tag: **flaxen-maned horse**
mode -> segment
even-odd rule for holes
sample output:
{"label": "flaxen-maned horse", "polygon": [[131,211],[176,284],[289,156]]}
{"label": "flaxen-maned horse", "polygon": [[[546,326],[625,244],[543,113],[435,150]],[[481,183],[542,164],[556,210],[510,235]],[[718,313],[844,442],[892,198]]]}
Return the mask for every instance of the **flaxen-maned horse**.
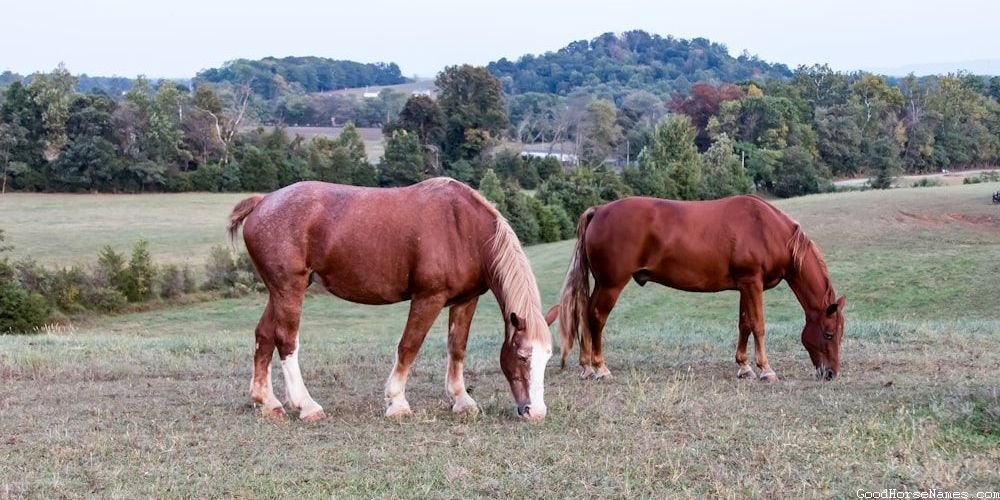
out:
{"label": "flaxen-maned horse", "polygon": [[319,420],[326,416],[304,386],[298,362],[300,317],[306,287],[314,280],[341,299],[374,306],[410,300],[409,316],[397,349],[395,364],[385,386],[386,417],[410,414],[405,388],[409,371],[428,331],[444,307],[449,307],[447,387],[455,412],[478,412],[478,407],[465,388],[463,366],[468,333],[479,296],[490,289],[496,296],[505,320],[505,336],[499,360],[517,405],[517,414],[527,420],[540,420],[547,414],[543,393],[544,369],[553,349],[547,321],[543,316],[535,278],[515,233],[497,210],[476,191],[453,179],[435,178],[405,188],[369,188],[304,181],[265,195],[255,195],[238,203],[230,216],[228,228],[232,238],[242,223],[247,250],[269,292],[269,300],[255,333],[256,347],[250,397],[267,416],[284,416],[283,404],[273,394],[269,370],[274,349],[278,351],[286,384],[288,404],[305,420]]}
{"label": "flaxen-maned horse", "polygon": [[[823,257],[814,243],[802,233],[798,223],[770,204],[755,196],[737,196],[713,201],[674,201],[641,197],[626,198],[589,209],[580,217],[577,232],[578,240],[562,292],[559,316],[563,366],[575,339],[579,339],[582,377],[609,377],[602,350],[602,333],[609,314],[630,278],[642,286],[649,281],[690,292],[714,292],[737,289],[740,293],[739,338],[736,354],[739,378],[755,376],[747,361],[747,338],[754,336],[756,362],[762,380],[774,381],[778,378],[768,362],[765,347],[763,292],[776,286],[782,280],[786,280],[806,314],[801,339],[820,377],[829,380],[837,376],[840,366],[839,350],[843,334],[845,297],[836,298]],[[594,275],[594,290],[590,292],[589,275]]]}

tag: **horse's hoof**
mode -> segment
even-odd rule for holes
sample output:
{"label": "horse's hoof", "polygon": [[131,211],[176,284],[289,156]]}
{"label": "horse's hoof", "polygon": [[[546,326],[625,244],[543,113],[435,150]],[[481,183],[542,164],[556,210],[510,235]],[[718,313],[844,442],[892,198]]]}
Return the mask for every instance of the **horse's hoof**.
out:
{"label": "horse's hoof", "polygon": [[737,376],[739,379],[743,379],[756,378],[755,372],[749,367],[741,367],[738,372]]}
{"label": "horse's hoof", "polygon": [[321,407],[317,406],[317,407],[306,412],[301,412],[299,415],[299,419],[304,422],[318,422],[326,418],[325,412]]}
{"label": "horse's hoof", "polygon": [[395,419],[404,418],[413,414],[407,402],[403,401],[405,402],[390,405],[386,410],[385,416],[388,418]]}
{"label": "horse's hoof", "polygon": [[455,403],[452,408],[453,413],[460,414],[475,415],[479,413],[479,408],[475,401],[469,397],[465,397]]}
{"label": "horse's hoof", "polygon": [[284,408],[282,406],[278,406],[273,408],[262,407],[261,413],[266,419],[278,422],[283,421],[286,415]]}
{"label": "horse's hoof", "polygon": [[585,380],[594,377],[595,373],[594,369],[589,366],[587,366],[582,368],[582,370],[580,374],[580,378]]}
{"label": "horse's hoof", "polygon": [[775,372],[771,370],[761,373],[759,380],[766,382],[778,382],[779,379]]}
{"label": "horse's hoof", "polygon": [[594,375],[594,380],[611,380],[614,378],[610,371],[607,367],[602,367],[598,369]]}

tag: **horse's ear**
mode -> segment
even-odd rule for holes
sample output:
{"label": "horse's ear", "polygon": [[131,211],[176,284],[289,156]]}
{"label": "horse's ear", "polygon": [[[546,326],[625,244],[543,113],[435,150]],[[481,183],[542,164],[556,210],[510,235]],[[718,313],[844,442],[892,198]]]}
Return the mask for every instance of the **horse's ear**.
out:
{"label": "horse's ear", "polygon": [[517,331],[524,330],[526,325],[525,320],[517,315],[516,313],[512,312],[509,315],[509,321],[512,327]]}
{"label": "horse's ear", "polygon": [[555,304],[557,305],[552,306],[549,311],[545,315],[545,320],[548,325],[552,325],[556,320],[558,316],[560,309],[560,304]]}
{"label": "horse's ear", "polygon": [[829,305],[826,311],[826,316],[831,316],[839,310],[842,312],[844,308],[846,300],[846,296],[842,296],[834,303]]}

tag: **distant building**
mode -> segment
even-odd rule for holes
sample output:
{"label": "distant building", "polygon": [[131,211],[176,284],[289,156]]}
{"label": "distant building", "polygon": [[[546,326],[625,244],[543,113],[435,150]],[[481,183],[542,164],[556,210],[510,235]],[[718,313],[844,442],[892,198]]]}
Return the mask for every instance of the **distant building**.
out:
{"label": "distant building", "polygon": [[431,97],[433,92],[429,89],[420,89],[418,90],[413,90],[411,93],[412,96],[424,96]]}
{"label": "distant building", "polygon": [[365,91],[361,96],[365,99],[371,99],[378,98],[379,96],[379,92]]}
{"label": "distant building", "polygon": [[568,153],[561,153],[553,152],[551,153],[539,151],[525,151],[520,154],[525,157],[538,158],[545,158],[552,157],[558,160],[563,166],[578,165],[578,160],[577,155]]}

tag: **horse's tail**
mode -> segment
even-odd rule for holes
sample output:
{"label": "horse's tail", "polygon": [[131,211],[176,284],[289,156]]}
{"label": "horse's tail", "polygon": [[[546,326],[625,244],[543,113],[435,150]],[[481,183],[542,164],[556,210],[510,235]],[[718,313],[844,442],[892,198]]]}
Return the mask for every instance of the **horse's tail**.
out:
{"label": "horse's tail", "polygon": [[594,215],[596,208],[592,207],[586,210],[580,217],[577,227],[577,242],[561,293],[559,313],[559,329],[561,341],[561,367],[565,368],[567,357],[573,346],[574,338],[579,338],[582,347],[590,343],[589,327],[586,314],[590,291],[589,277],[590,273],[589,263],[586,255],[585,236],[588,226]]}
{"label": "horse's tail", "polygon": [[236,235],[245,218],[254,210],[264,197],[263,195],[256,194],[240,201],[233,209],[228,219],[227,229],[229,237],[233,245],[235,246]]}

